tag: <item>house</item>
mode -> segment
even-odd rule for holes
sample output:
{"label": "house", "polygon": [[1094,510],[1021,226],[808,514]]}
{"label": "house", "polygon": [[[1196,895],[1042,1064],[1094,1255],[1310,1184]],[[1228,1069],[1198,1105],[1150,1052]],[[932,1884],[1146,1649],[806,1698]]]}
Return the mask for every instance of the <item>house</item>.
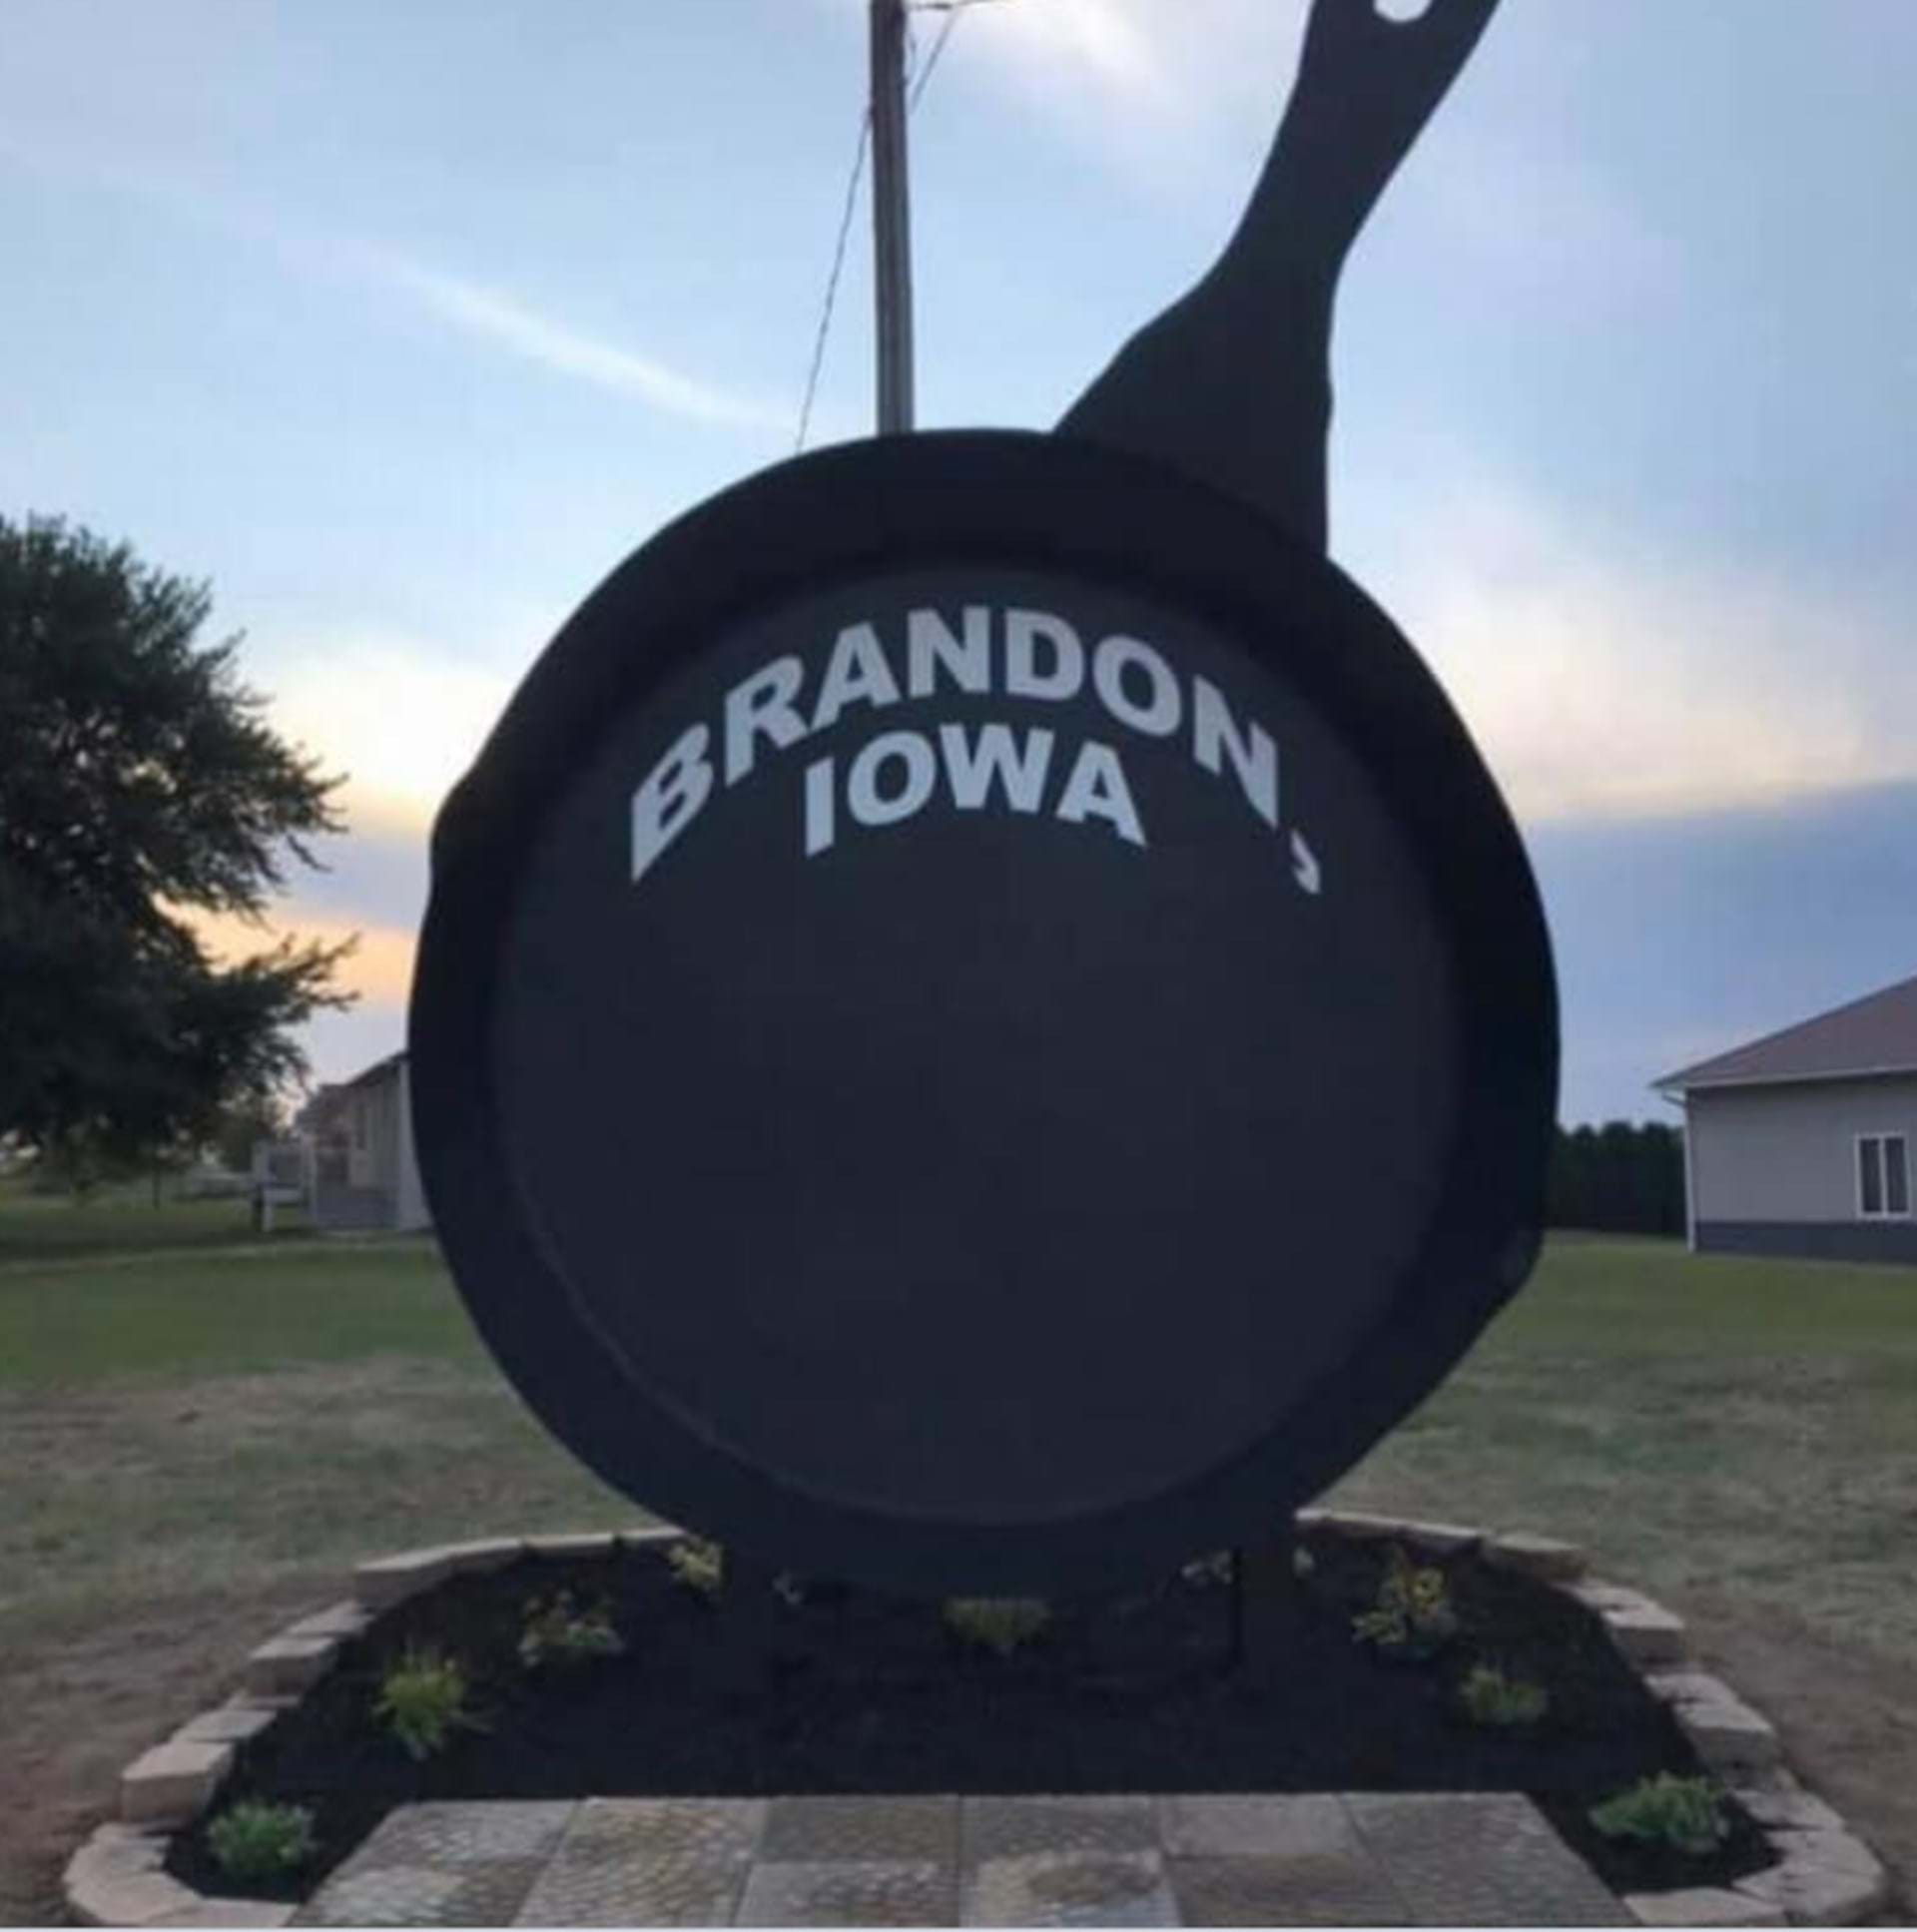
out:
{"label": "house", "polygon": [[313,1226],[322,1231],[416,1230],[430,1227],[430,1215],[418,1175],[412,1136],[409,1074],[405,1052],[385,1057],[347,1081],[321,1086],[301,1113],[299,1124],[312,1149],[310,1207]]}
{"label": "house", "polygon": [[1917,1263],[1917,976],[1660,1079],[1655,1088],[1684,1107],[1688,1231],[1692,1250]]}

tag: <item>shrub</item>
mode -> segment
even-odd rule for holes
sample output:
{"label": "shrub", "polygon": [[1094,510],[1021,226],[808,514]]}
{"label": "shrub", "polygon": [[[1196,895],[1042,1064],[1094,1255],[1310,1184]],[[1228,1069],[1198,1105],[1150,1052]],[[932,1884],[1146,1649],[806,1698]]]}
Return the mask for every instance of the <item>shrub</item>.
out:
{"label": "shrub", "polygon": [[316,1848],[312,1813],[309,1807],[250,1799],[235,1803],[211,1823],[206,1834],[212,1856],[224,1874],[235,1881],[250,1883],[271,1882],[292,1875],[310,1859]]}
{"label": "shrub", "polygon": [[1480,1726],[1518,1728],[1538,1723],[1549,1709],[1549,1694],[1542,1686],[1506,1675],[1500,1668],[1480,1662],[1467,1674],[1459,1688],[1460,1701],[1471,1720]]}
{"label": "shrub", "polygon": [[973,1647],[986,1648],[1003,1658],[1035,1638],[1050,1621],[1049,1607],[1042,1601],[1028,1599],[953,1599],[944,1604],[943,1618],[948,1629],[962,1642]]}
{"label": "shrub", "polygon": [[1435,1567],[1415,1567],[1402,1549],[1394,1546],[1373,1610],[1353,1618],[1354,1637],[1392,1656],[1420,1660],[1435,1656],[1457,1632],[1458,1621],[1443,1572]]}
{"label": "shrub", "polygon": [[374,1712],[412,1757],[421,1761],[439,1751],[456,1728],[481,1728],[468,1703],[469,1688],[462,1664],[431,1647],[408,1647],[398,1661],[387,1666]]}
{"label": "shrub", "polygon": [[1666,1771],[1644,1779],[1593,1808],[1589,1814],[1595,1827],[1605,1836],[1665,1846],[1691,1856],[1706,1856],[1728,1837],[1731,1826],[1723,1808],[1721,1789],[1705,1776],[1681,1777]]}
{"label": "shrub", "polygon": [[666,1559],[673,1572],[675,1583],[708,1600],[715,1599],[723,1586],[725,1571],[724,1551],[717,1543],[697,1538],[687,1538],[666,1547]]}
{"label": "shrub", "polygon": [[625,1646],[612,1622],[609,1606],[603,1601],[588,1611],[577,1610],[570,1593],[561,1591],[547,1603],[535,1598],[526,1603],[518,1648],[519,1659],[529,1669],[548,1663],[578,1663],[594,1658],[622,1654]]}

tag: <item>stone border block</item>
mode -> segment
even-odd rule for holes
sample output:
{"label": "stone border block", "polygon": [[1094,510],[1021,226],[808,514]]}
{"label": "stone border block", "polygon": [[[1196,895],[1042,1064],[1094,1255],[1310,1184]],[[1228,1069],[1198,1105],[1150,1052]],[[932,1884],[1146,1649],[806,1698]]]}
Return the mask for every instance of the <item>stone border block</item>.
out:
{"label": "stone border block", "polygon": [[1754,1772],[1769,1772],[1781,1763],[1781,1745],[1772,1725],[1719,1678],[1699,1670],[1648,1673],[1644,1680],[1654,1695],[1671,1704],[1673,1716],[1700,1758],[1710,1768],[1729,1778]]}
{"label": "stone border block", "polygon": [[181,1911],[166,1914],[147,1923],[152,1932],[160,1932],[166,1928],[230,1928],[234,1932],[260,1932],[290,1926],[298,1908],[294,1905],[263,1900],[206,1897],[189,1893],[193,1903]]}
{"label": "stone border block", "polygon": [[174,1741],[158,1745],[144,1753],[123,1771],[120,1783],[120,1817],[127,1823],[175,1824],[191,1820],[209,1802],[234,1761],[234,1746],[228,1743]]}
{"label": "stone border block", "polygon": [[617,1532],[536,1535],[526,1539],[526,1549],[536,1557],[558,1560],[593,1557],[609,1557],[619,1549],[622,1539]]}
{"label": "stone border block", "polygon": [[1643,1608],[1622,1608],[1600,1612],[1608,1636],[1628,1661],[1641,1666],[1682,1660],[1689,1653],[1686,1627],[1680,1616],[1648,1602]]}
{"label": "stone border block", "polygon": [[368,1628],[372,1619],[371,1612],[355,1600],[347,1599],[300,1619],[281,1632],[282,1637],[298,1639],[320,1637],[344,1641],[359,1636]]}
{"label": "stone border block", "polygon": [[1610,1638],[1627,1661],[1639,1666],[1681,1662],[1688,1654],[1688,1642],[1684,1620],[1640,1592],[1604,1582],[1587,1581],[1562,1586],[1567,1593],[1598,1616]]}
{"label": "stone border block", "polygon": [[357,1566],[353,1574],[354,1596],[359,1605],[373,1613],[391,1608],[435,1586],[452,1573],[441,1552],[421,1550],[370,1561]]}
{"label": "stone border block", "polygon": [[164,1911],[176,1910],[197,1896],[167,1876],[162,1869],[167,1845],[165,1834],[118,1823],[101,1824],[70,1857],[63,1874],[63,1892],[69,1912],[80,1924],[105,1926],[138,1925]]}
{"label": "stone border block", "polygon": [[1642,1925],[1653,1927],[1739,1927],[1778,1928],[1788,1923],[1781,1908],[1760,1903],[1748,1896],[1725,1888],[1692,1888],[1661,1893],[1628,1894],[1622,1903]]}
{"label": "stone border block", "polygon": [[1566,1583],[1579,1581],[1587,1572],[1587,1558],[1581,1547],[1565,1541],[1521,1534],[1497,1534],[1485,1540],[1481,1553],[1490,1565],[1545,1583]]}
{"label": "stone border block", "polygon": [[1293,1522],[1299,1531],[1320,1531],[1364,1541],[1398,1541],[1434,1556],[1456,1555],[1471,1550],[1484,1541],[1487,1533],[1473,1527],[1384,1516],[1370,1513],[1309,1508],[1297,1512]]}
{"label": "stone border block", "polygon": [[619,1543],[623,1546],[636,1549],[655,1549],[687,1540],[688,1533],[676,1526],[663,1524],[634,1527],[617,1533]]}
{"label": "stone border block", "polygon": [[1642,1673],[1642,1681],[1651,1694],[1661,1701],[1674,1705],[1715,1702],[1732,1693],[1721,1680],[1696,1667],[1652,1670]]}
{"label": "stone border block", "polygon": [[483,1574],[502,1568],[526,1554],[526,1542],[519,1537],[475,1540],[441,1547],[435,1554],[445,1562],[449,1574]]}
{"label": "stone border block", "polygon": [[476,1540],[419,1549],[358,1565],[354,1573],[354,1592],[358,1605],[371,1611],[386,1610],[454,1575],[483,1573],[501,1568],[526,1554],[526,1542],[518,1538]]}
{"label": "stone border block", "polygon": [[279,1709],[263,1703],[233,1702],[202,1713],[177,1730],[170,1741],[184,1743],[221,1743],[237,1745],[253,1738],[266,1729],[279,1714]]}
{"label": "stone border block", "polygon": [[1571,1597],[1596,1613],[1600,1613],[1607,1607],[1616,1607],[1639,1601],[1640,1594],[1626,1587],[1603,1579],[1587,1576],[1575,1582],[1562,1586],[1563,1593]]}
{"label": "stone border block", "polygon": [[1760,1824],[1771,1829],[1773,1838],[1781,1832],[1843,1832],[1846,1828],[1839,1814],[1822,1799],[1795,1785],[1794,1780],[1782,1788],[1733,1787],[1731,1795]]}
{"label": "stone border block", "polygon": [[1774,1834],[1771,1842],[1784,1850],[1783,1863],[1736,1882],[1734,1889],[1755,1904],[1780,1910],[1791,1925],[1853,1926],[1881,1911],[1890,1898],[1889,1874],[1863,1843],[1842,1831]]}
{"label": "stone border block", "polygon": [[267,1696],[283,1696],[301,1692],[325,1675],[336,1659],[339,1645],[337,1638],[281,1636],[270,1640],[250,1653],[245,1666],[245,1681],[248,1691]]}
{"label": "stone border block", "polygon": [[1415,1550],[1434,1557],[1443,1557],[1467,1554],[1481,1546],[1487,1533],[1476,1527],[1445,1523],[1417,1521],[1404,1523],[1401,1538]]}
{"label": "stone border block", "polygon": [[1320,1531],[1361,1541],[1380,1540],[1403,1535],[1404,1526],[1399,1521],[1366,1513],[1338,1511],[1319,1508],[1308,1508],[1297,1512],[1294,1521],[1299,1531]]}
{"label": "stone border block", "polygon": [[1721,1703],[1680,1704],[1675,1711],[1677,1722],[1701,1760],[1713,1770],[1725,1775],[1768,1769],[1781,1761],[1781,1746],[1773,1726],[1755,1710],[1731,1696]]}

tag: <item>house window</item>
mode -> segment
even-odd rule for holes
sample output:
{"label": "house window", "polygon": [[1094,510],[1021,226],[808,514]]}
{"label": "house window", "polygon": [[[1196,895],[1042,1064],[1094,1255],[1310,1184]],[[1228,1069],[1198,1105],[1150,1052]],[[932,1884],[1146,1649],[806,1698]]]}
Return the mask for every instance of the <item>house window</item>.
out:
{"label": "house window", "polygon": [[1857,1143],[1859,1212],[1863,1219],[1908,1218],[1911,1214],[1911,1181],[1907,1137],[1901,1134],[1859,1136]]}

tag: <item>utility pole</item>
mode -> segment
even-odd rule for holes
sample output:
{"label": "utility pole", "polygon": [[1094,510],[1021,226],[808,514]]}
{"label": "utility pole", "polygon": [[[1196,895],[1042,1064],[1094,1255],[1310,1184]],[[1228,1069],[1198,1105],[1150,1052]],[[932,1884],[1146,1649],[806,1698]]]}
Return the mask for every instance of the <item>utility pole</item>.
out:
{"label": "utility pole", "polygon": [[906,0],[870,0],[872,150],[873,154],[878,425],[879,434],[910,433],[915,423],[915,396],[906,89]]}

